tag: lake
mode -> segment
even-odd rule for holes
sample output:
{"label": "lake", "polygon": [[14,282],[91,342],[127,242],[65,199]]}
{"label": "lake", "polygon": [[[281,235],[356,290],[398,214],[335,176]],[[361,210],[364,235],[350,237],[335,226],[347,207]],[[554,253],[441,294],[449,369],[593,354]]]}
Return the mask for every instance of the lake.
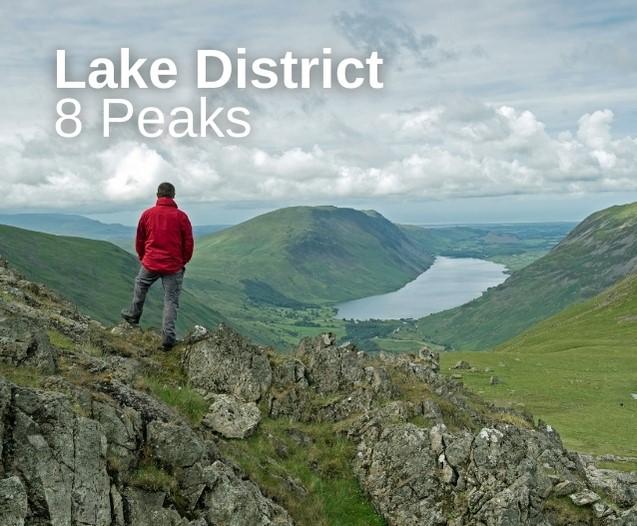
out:
{"label": "lake", "polygon": [[478,297],[488,288],[502,283],[507,277],[505,266],[481,259],[437,257],[432,266],[416,278],[400,289],[389,293],[362,298],[335,305],[338,310],[337,318],[362,320],[381,319],[418,318],[461,305]]}

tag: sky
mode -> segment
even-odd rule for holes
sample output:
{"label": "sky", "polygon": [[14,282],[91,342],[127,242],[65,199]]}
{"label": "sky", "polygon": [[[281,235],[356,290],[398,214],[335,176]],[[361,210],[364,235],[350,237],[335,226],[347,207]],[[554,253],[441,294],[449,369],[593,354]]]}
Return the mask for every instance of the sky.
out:
{"label": "sky", "polygon": [[[189,211],[195,223],[233,224],[276,207],[306,204],[330,204],[377,209],[392,220],[415,223],[446,223],[580,220],[594,210],[637,199],[637,6],[633,1],[447,0],[254,2],[231,0],[182,2],[157,0],[151,2],[10,0],[0,5],[0,175],[4,196],[1,207],[4,212],[49,211],[80,213],[107,221],[134,223],[141,209],[151,204],[157,183],[167,180],[176,184],[178,204]],[[238,90],[230,87],[216,90],[197,90],[194,79],[196,49],[221,49],[231,53],[244,46],[249,57],[279,57],[288,50],[300,56],[318,56],[328,46],[337,57],[363,57],[376,50],[383,59],[383,89]],[[243,139],[142,137],[134,124],[118,126],[109,139],[101,136],[100,107],[104,97],[130,98],[137,112],[150,104],[166,111],[181,105],[197,107],[200,96],[206,96],[212,107],[244,106],[250,110],[251,135]],[[86,79],[91,58],[117,58],[121,47],[129,47],[134,58],[171,57],[179,66],[178,84],[170,90],[61,90],[55,84],[55,49],[66,49],[70,74]],[[83,132],[74,139],[62,139],[55,134],[56,101],[75,96],[82,104]]]}

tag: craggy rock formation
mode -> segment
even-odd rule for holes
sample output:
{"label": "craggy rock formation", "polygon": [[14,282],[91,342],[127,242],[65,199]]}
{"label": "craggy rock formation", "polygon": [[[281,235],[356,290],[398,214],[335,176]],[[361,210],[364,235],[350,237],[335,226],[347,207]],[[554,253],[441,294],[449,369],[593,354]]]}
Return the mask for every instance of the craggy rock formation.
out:
{"label": "craggy rock formation", "polygon": [[[199,327],[170,355],[156,354],[157,337],[123,325],[112,332],[76,312],[74,308],[44,288],[25,281],[4,265],[0,265],[0,526],[241,526],[292,525],[292,519],[284,508],[266,495],[239,467],[223,456],[219,444],[242,439],[256,432],[263,418],[331,426],[357,446],[350,466],[371,502],[390,525],[624,525],[637,524],[637,483],[633,474],[598,469],[592,460],[565,450],[556,431],[544,423],[535,424],[530,416],[494,407],[466,391],[461,384],[439,374],[438,355],[424,348],[418,355],[366,355],[351,344],[337,345],[330,334],[303,341],[294,355],[284,355],[255,346],[227,327],[211,332]],[[162,401],[163,382],[178,381],[178,389],[196,386],[204,411],[195,419],[188,403],[168,405]],[[291,479],[290,493],[310,491]],[[301,434],[298,440],[311,442],[312,438]]]}
{"label": "craggy rock formation", "polygon": [[135,382],[147,371],[158,367],[147,354],[143,341],[131,342],[131,333],[125,338],[113,336],[47,290],[29,283],[2,264],[0,273],[0,525],[5,526],[130,526],[291,525],[292,521],[285,510],[266,497],[239,469],[219,456],[214,437],[204,429],[193,428],[184,417],[148,393],[137,388]]}
{"label": "craggy rock formation", "polygon": [[[302,342],[295,356],[278,359],[273,368],[273,385],[270,406],[270,414],[308,421],[349,421],[348,436],[359,445],[353,464],[361,485],[390,525],[522,525],[595,524],[622,525],[637,524],[637,504],[633,475],[584,466],[578,455],[565,450],[556,431],[542,422],[536,425],[530,417],[497,408],[474,397],[458,383],[440,376],[437,355],[424,348],[419,355],[393,355],[368,356],[349,345],[337,346],[332,337],[326,336]],[[579,508],[575,515],[567,511],[571,502]]]}

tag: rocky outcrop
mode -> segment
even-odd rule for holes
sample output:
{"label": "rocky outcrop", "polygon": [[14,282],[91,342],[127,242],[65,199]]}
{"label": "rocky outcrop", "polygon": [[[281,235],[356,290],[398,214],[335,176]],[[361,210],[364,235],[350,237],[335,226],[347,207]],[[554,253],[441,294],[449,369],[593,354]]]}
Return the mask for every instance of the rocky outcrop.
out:
{"label": "rocky outcrop", "polygon": [[243,526],[248,524],[258,526],[282,526],[291,524],[291,520],[285,510],[264,497],[256,485],[250,481],[240,478],[232,468],[222,462],[218,461],[206,469],[205,474],[207,482],[207,489],[202,496],[202,504],[205,510],[201,516],[211,525],[221,524],[229,526]]}
{"label": "rocky outcrop", "polygon": [[[136,385],[146,371],[158,371],[158,364],[145,357],[145,336],[138,331],[123,339],[81,317],[45,289],[33,286],[0,264],[0,289],[4,293],[0,308],[0,361],[17,372],[16,378],[35,385],[19,385],[0,376],[0,526],[207,526],[223,524],[289,525],[293,524],[286,511],[263,494],[258,487],[220,455],[214,439],[208,431],[192,427],[181,414]],[[257,355],[258,349],[244,346],[234,358],[236,365],[250,355],[252,363],[235,386],[228,368],[225,387],[249,398],[259,398],[269,385],[269,361]],[[48,340],[47,331],[56,331],[65,348],[57,349]],[[95,356],[84,352],[84,343],[89,337]],[[191,351],[206,353],[202,344]],[[228,415],[228,425],[236,425]]]}
{"label": "rocky outcrop", "polygon": [[[580,524],[623,526],[637,523],[635,474],[599,469],[592,460],[566,451],[555,429],[524,414],[495,407],[465,390],[461,383],[440,375],[438,355],[425,347],[417,354],[366,354],[350,344],[338,345],[330,334],[303,341],[295,353],[283,355],[257,347],[226,326],[211,332],[199,326],[175,352],[182,360],[151,354],[153,335],[128,327],[112,333],[88,320],[64,302],[0,265],[0,362],[19,373],[11,380],[0,377],[0,524],[10,526],[145,526],[292,525],[291,516],[225,455],[229,446],[267,442],[279,460],[250,458],[250,463],[272,466],[289,457],[289,445],[266,432],[243,443],[236,442],[258,432],[265,419],[279,419],[277,427],[301,421],[305,430],[328,428],[355,447],[351,467],[364,492],[389,525],[505,526],[525,525],[552,526]],[[272,475],[284,481],[292,498],[303,498],[313,487],[285,474]],[[180,382],[168,396],[152,390],[144,377],[149,374]],[[200,392],[203,412],[193,419],[189,398],[181,398],[180,388],[192,394],[191,385]],[[316,446],[311,435],[291,425],[288,436],[302,448]],[[63,335],[58,346],[52,345],[48,334]],[[319,469],[308,457],[308,470]]]}
{"label": "rocky outcrop", "polygon": [[364,432],[354,466],[363,485],[392,524],[459,524],[529,525],[546,523],[547,518],[543,511],[545,500],[551,496],[554,484],[562,480],[579,480],[583,468],[562,448],[558,435],[542,430],[527,430],[505,425],[481,429],[478,433],[462,432],[451,433],[443,424],[425,429],[407,423],[379,429],[375,428]]}
{"label": "rocky outcrop", "polygon": [[581,456],[585,466],[586,477],[592,489],[603,494],[610,495],[615,502],[627,507],[632,506],[637,504],[637,472],[629,472],[606,469],[600,469],[592,462],[590,457]]}
{"label": "rocky outcrop", "polygon": [[207,393],[220,393],[231,394],[243,401],[257,401],[268,392],[272,379],[272,373],[269,361],[263,351],[250,343],[240,335],[228,327],[222,326],[216,331],[200,336],[186,348],[183,359],[183,367],[192,385],[199,388]]}
{"label": "rocky outcrop", "polygon": [[353,467],[361,485],[390,525],[528,525],[571,524],[571,518],[562,517],[550,503],[565,498],[581,507],[584,524],[630,524],[632,513],[632,476],[615,475],[610,478],[586,469],[578,455],[567,452],[554,428],[541,422],[536,425],[528,415],[500,409],[477,399],[456,382],[439,375],[438,355],[426,348],[417,355],[387,355],[369,356],[350,345],[337,346],[331,336],[326,336],[304,341],[294,355],[277,360],[273,368],[273,384],[270,406],[271,415],[307,421],[351,421],[347,435],[358,444]]}

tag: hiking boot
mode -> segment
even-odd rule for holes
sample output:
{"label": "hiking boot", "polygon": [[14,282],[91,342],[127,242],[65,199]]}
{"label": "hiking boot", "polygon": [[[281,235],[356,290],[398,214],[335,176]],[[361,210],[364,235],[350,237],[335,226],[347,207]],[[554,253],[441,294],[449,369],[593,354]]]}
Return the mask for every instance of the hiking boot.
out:
{"label": "hiking boot", "polygon": [[168,343],[170,342],[163,342],[160,347],[161,350],[165,352],[168,352],[175,347],[176,343],[177,342]]}
{"label": "hiking boot", "polygon": [[129,311],[125,310],[121,310],[121,316],[125,321],[131,325],[137,326],[139,323],[139,318],[133,317],[135,316],[130,315]]}

